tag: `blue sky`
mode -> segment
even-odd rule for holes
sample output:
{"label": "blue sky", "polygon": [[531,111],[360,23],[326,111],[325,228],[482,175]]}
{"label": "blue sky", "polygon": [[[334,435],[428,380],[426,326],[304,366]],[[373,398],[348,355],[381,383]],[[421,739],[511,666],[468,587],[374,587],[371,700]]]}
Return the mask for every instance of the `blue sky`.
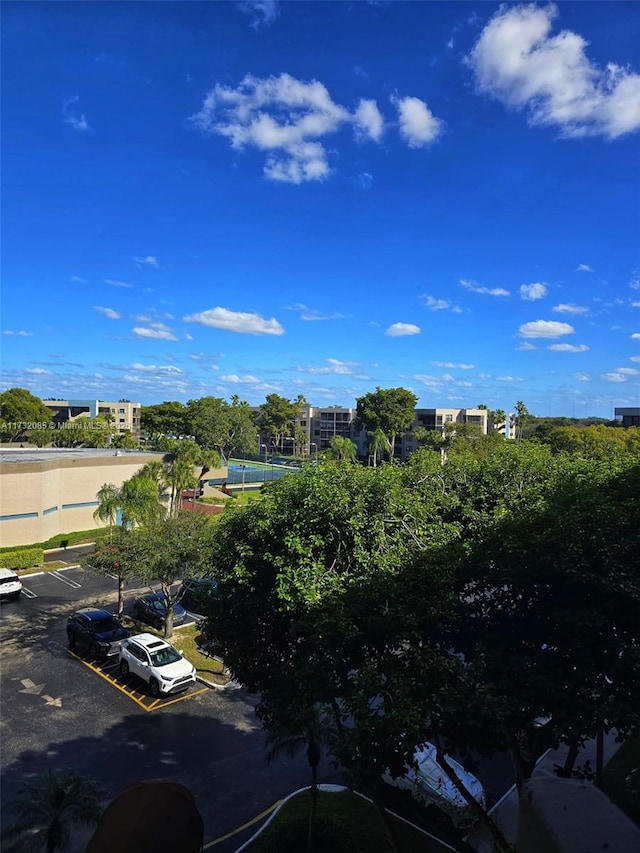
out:
{"label": "blue sky", "polygon": [[356,398],[378,386],[411,388],[423,407],[487,405],[510,410],[519,398],[537,415],[611,416],[613,405],[640,405],[640,57],[640,4],[614,2],[539,4],[356,2],[260,2],[3,3],[2,268],[2,387],[22,386],[43,397],[129,398],[146,404],[212,395],[261,403],[269,392],[293,398],[302,392],[312,405],[355,405]]}

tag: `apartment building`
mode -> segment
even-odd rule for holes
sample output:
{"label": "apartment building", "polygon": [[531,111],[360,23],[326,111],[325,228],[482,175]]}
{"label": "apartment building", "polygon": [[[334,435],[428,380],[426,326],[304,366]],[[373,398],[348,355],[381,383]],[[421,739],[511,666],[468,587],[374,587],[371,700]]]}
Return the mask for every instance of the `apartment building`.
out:
{"label": "apartment building", "polygon": [[421,408],[415,410],[414,421],[406,431],[397,437],[394,454],[398,459],[406,460],[418,447],[414,432],[417,427],[422,427],[430,431],[437,430],[443,430],[447,425],[468,424],[478,427],[483,434],[487,434],[489,425],[488,420],[488,411],[483,409],[447,408]]}
{"label": "apartment building", "polygon": [[626,407],[628,408],[615,407],[615,419],[621,422],[622,427],[626,428],[629,427],[640,427],[640,407]]}
{"label": "apartment building", "polygon": [[44,399],[42,403],[52,410],[52,418],[56,424],[74,421],[82,417],[94,418],[100,415],[111,415],[115,426],[118,432],[130,431],[138,441],[140,436],[140,425],[141,403],[123,400],[116,402],[87,399],[51,400]]}

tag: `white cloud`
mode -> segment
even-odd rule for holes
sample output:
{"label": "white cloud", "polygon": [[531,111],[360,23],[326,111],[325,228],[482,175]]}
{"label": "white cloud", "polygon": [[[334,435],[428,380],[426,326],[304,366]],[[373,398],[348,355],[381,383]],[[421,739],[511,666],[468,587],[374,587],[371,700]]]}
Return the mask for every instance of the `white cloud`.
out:
{"label": "white cloud", "polygon": [[62,114],[64,121],[76,130],[80,132],[86,132],[92,130],[83,114],[78,114],[75,110],[71,109],[72,105],[78,103],[79,99],[78,96],[73,96],[63,102]]}
{"label": "white cloud", "polygon": [[163,372],[167,373],[182,374],[183,372],[180,368],[170,365],[146,365],[139,363],[133,363],[125,368],[126,370],[130,370],[138,372],[159,373]]}
{"label": "white cloud", "polygon": [[41,368],[26,368],[25,373],[32,375],[51,375],[51,371]]}
{"label": "white cloud", "polygon": [[552,311],[559,313],[563,313],[577,315],[583,315],[588,313],[588,308],[568,303],[570,304],[560,304],[553,307]]}
{"label": "white cloud", "polygon": [[519,290],[521,298],[526,301],[535,301],[544,297],[547,292],[547,285],[543,282],[535,282],[537,283],[525,284],[520,286]]}
{"label": "white cloud", "polygon": [[576,271],[587,272],[593,272],[593,268],[586,264],[582,264],[581,262],[576,269]]}
{"label": "white cloud", "polygon": [[80,283],[85,284],[87,283],[87,279],[75,275],[70,277],[70,282],[73,283]]}
{"label": "white cloud", "polygon": [[154,267],[155,269],[159,269],[159,264],[158,259],[154,256],[147,256],[145,257],[134,257],[134,260],[139,267],[146,265]]}
{"label": "white cloud", "polygon": [[561,344],[555,344],[551,345],[547,348],[551,351],[560,352],[567,352],[574,353],[585,352],[589,350],[588,346],[583,344],[579,345],[573,345],[565,343]]}
{"label": "white cloud", "polygon": [[574,328],[569,324],[556,321],[551,321],[539,320],[526,323],[520,326],[519,331],[520,337],[527,338],[555,338],[574,333]]}
{"label": "white cloud", "polygon": [[238,376],[237,374],[221,375],[220,377],[220,381],[233,383],[236,384],[242,384],[253,385],[258,384],[260,380],[256,377],[252,375],[248,374],[243,376]]}
{"label": "white cloud", "polygon": [[262,335],[284,335],[284,329],[278,321],[274,318],[267,320],[257,313],[236,312],[221,307],[217,307],[183,317],[184,322],[196,322],[205,326],[243,334]]}
{"label": "white cloud", "polygon": [[106,279],[105,283],[111,286],[122,288],[132,288],[133,286],[132,284],[128,283],[118,280]]}
{"label": "white cloud", "polygon": [[443,299],[438,299],[428,295],[424,297],[424,303],[426,307],[433,311],[444,310],[448,309],[451,303]]}
{"label": "white cloud", "polygon": [[633,279],[630,283],[630,288],[636,290],[640,290],[640,279]]}
{"label": "white cloud", "polygon": [[466,289],[472,292],[482,294],[493,296],[508,296],[510,295],[508,290],[501,288],[488,288],[483,286],[479,286],[474,280],[461,279],[460,284]]}
{"label": "white cloud", "polygon": [[640,308],[640,302],[633,302],[632,300],[631,305],[631,307]]}
{"label": "white cloud", "polygon": [[398,111],[400,135],[411,149],[423,147],[434,141],[443,131],[444,123],[433,115],[425,102],[415,97],[408,96],[403,98],[392,96],[391,100]]}
{"label": "white cloud", "polygon": [[417,325],[400,322],[397,322],[388,327],[385,334],[392,337],[409,336],[420,334],[421,330]]}
{"label": "white cloud", "polygon": [[607,373],[602,375],[602,378],[608,381],[617,383],[621,383],[626,381],[626,377],[622,374],[618,372]]}
{"label": "white cloud", "polygon": [[634,333],[629,337],[633,340],[640,340],[640,333]]}
{"label": "white cloud", "polygon": [[132,331],[135,336],[139,338],[150,339],[160,339],[172,341],[177,341],[178,338],[164,323],[156,322],[150,324],[149,327],[134,327]]}
{"label": "white cloud", "polygon": [[631,356],[630,359],[630,361],[635,362],[640,362],[640,356]]}
{"label": "white cloud", "polygon": [[480,89],[512,108],[527,110],[531,125],[557,126],[565,137],[573,137],[601,135],[613,139],[640,128],[640,75],[610,62],[603,70],[590,61],[585,54],[586,40],[567,29],[554,36],[550,36],[552,22],[558,13],[556,6],[550,4],[542,8],[534,4],[514,6],[503,5],[485,27],[468,60],[476,75]]}
{"label": "white cloud", "polygon": [[440,368],[447,369],[451,369],[472,370],[476,367],[472,364],[459,363],[441,362],[435,361],[437,362],[432,362],[432,365]]}
{"label": "white cloud", "polygon": [[359,188],[363,190],[367,190],[372,187],[374,182],[373,175],[368,172],[363,172],[356,175],[353,180],[354,185]]}
{"label": "white cloud", "polygon": [[517,382],[521,382],[525,380],[522,377],[504,376],[496,376],[495,381],[508,383]]}
{"label": "white cloud", "polygon": [[238,9],[250,18],[250,24],[253,29],[257,30],[263,27],[268,27],[276,20],[280,13],[276,0],[245,0],[237,4]]}
{"label": "white cloud", "polygon": [[518,351],[527,351],[536,350],[539,348],[533,344],[526,341],[519,345],[516,349]]}
{"label": "white cloud", "polygon": [[585,382],[590,381],[590,378],[588,374],[581,372],[579,372],[574,374],[575,378],[579,381]]}
{"label": "white cloud", "polygon": [[621,367],[617,368],[615,372],[627,375],[636,375],[640,374],[640,370],[633,368]]}
{"label": "white cloud", "polygon": [[361,140],[371,139],[375,141],[379,141],[384,131],[384,120],[378,108],[375,100],[361,99],[354,114],[355,130],[356,139]]}
{"label": "white cloud", "polygon": [[33,336],[33,332],[28,332],[23,330],[17,331],[18,332],[11,330],[7,330],[2,333],[7,336],[15,336],[22,337]]}
{"label": "white cloud", "polygon": [[317,367],[304,368],[299,366],[295,369],[299,372],[305,372],[311,374],[324,374],[347,375],[362,378],[367,378],[358,373],[359,363],[355,362],[347,362],[332,358],[327,358],[325,366]]}
{"label": "white cloud", "polygon": [[93,310],[112,320],[117,320],[121,318],[121,316],[118,312],[113,309],[106,307],[98,306],[94,306]]}

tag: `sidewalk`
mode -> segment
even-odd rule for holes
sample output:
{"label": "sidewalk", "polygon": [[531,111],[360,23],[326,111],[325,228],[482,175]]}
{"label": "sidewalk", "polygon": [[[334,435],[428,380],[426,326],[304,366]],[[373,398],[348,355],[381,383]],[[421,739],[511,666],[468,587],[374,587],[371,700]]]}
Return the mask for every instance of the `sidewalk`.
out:
{"label": "sidewalk", "polygon": [[[513,786],[488,812],[507,840],[515,845],[517,837],[519,802],[517,789]],[[534,776],[541,771],[553,772],[554,765],[563,764],[567,753],[567,747],[562,745],[557,749],[548,751],[541,757],[534,771]],[[467,839],[470,845],[479,853],[493,853],[493,842],[483,827],[479,827]],[[595,740],[589,740],[579,754],[575,766],[577,767],[589,761],[593,769],[596,764],[596,745]],[[615,742],[615,734],[611,731],[604,739],[604,766],[610,761],[621,745]]]}

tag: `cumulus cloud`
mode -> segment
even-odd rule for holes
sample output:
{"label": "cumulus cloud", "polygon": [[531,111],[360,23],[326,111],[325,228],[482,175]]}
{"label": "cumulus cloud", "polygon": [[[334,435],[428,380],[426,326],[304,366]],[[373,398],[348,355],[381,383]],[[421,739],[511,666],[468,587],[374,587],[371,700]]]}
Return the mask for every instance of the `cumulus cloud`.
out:
{"label": "cumulus cloud", "polygon": [[556,321],[537,320],[523,324],[519,329],[519,336],[525,338],[555,338],[574,333],[574,328],[569,324]]}
{"label": "cumulus cloud", "polygon": [[461,279],[460,283],[463,287],[471,292],[493,296],[508,296],[510,295],[508,290],[501,288],[490,288],[478,285],[474,280]]}
{"label": "cumulus cloud", "polygon": [[569,303],[567,304],[560,304],[553,307],[552,311],[559,313],[563,313],[577,315],[583,315],[588,313],[588,308]]}
{"label": "cumulus cloud", "polygon": [[582,264],[581,262],[576,269],[576,271],[587,272],[593,272],[593,268],[586,264]]}
{"label": "cumulus cloud", "polygon": [[154,256],[149,255],[145,257],[135,257],[134,260],[139,268],[143,266],[146,265],[159,269],[159,264],[158,259]]}
{"label": "cumulus cloud", "polygon": [[81,132],[86,132],[92,130],[87,121],[84,114],[79,114],[73,107],[73,105],[78,103],[79,99],[78,96],[73,96],[63,102],[62,116],[63,116],[65,123],[69,124],[74,130]]}
{"label": "cumulus cloud", "polygon": [[26,368],[25,371],[27,374],[34,375],[51,375],[51,371],[41,368],[35,367],[37,368]]}
{"label": "cumulus cloud", "polygon": [[276,0],[244,0],[236,5],[239,10],[249,17],[250,21],[250,25],[253,29],[258,30],[263,27],[270,27],[280,14]]}
{"label": "cumulus cloud", "polygon": [[635,362],[640,362],[640,356],[631,356],[630,359],[630,361]]}
{"label": "cumulus cloud", "polygon": [[557,126],[564,137],[601,136],[613,139],[640,128],[640,75],[609,62],[604,70],[590,61],[585,52],[587,42],[579,35],[566,29],[551,37],[552,22],[558,15],[557,7],[551,4],[544,7],[529,4],[516,6],[503,5],[483,30],[468,59],[481,89],[509,107],[527,111],[531,125]]}
{"label": "cumulus cloud", "polygon": [[374,181],[372,173],[367,172],[363,172],[358,174],[353,178],[353,182],[355,186],[362,190],[366,190],[370,189],[373,185]]}
{"label": "cumulus cloud", "polygon": [[446,300],[442,299],[438,299],[432,296],[428,295],[424,297],[424,303],[426,307],[433,311],[444,310],[448,309],[451,303]]}
{"label": "cumulus cloud", "polygon": [[6,330],[2,333],[7,336],[15,336],[22,337],[33,336],[33,332],[29,332],[24,330],[16,331],[10,330]]}
{"label": "cumulus cloud", "polygon": [[632,333],[630,337],[633,340],[640,340],[640,333]]}
{"label": "cumulus cloud", "polygon": [[521,298],[526,301],[535,301],[544,297],[547,292],[547,285],[543,282],[536,282],[538,283],[524,284],[520,286],[519,290]]}
{"label": "cumulus cloud", "polygon": [[267,320],[257,313],[235,312],[220,306],[183,317],[184,322],[195,322],[205,326],[243,334],[260,335],[284,335],[284,329],[278,321],[274,318]]}
{"label": "cumulus cloud", "polygon": [[[271,180],[296,184],[326,179],[330,172],[328,153],[323,143],[325,137],[335,133],[344,126],[352,126],[357,140],[379,141],[384,131],[384,120],[374,100],[361,99],[353,112],[335,102],[324,85],[316,80],[305,82],[286,73],[266,78],[258,78],[248,73],[236,88],[216,84],[207,94],[201,108],[190,120],[192,126],[208,135],[226,137],[238,152],[250,146],[266,153],[264,176]],[[426,129],[420,127],[416,116],[413,126],[407,124],[407,133],[413,133],[414,144],[424,144]]]}
{"label": "cumulus cloud", "polygon": [[586,382],[590,380],[589,374],[581,372],[579,372],[574,374],[575,378],[579,381]]}
{"label": "cumulus cloud", "polygon": [[386,331],[385,334],[392,337],[409,336],[420,334],[421,330],[417,325],[400,322],[398,322],[389,326]]}
{"label": "cumulus cloud", "polygon": [[375,100],[361,99],[354,115],[355,129],[356,138],[365,140],[370,139],[378,142],[384,132],[384,120],[378,108]]}
{"label": "cumulus cloud", "polygon": [[561,352],[565,352],[576,353],[585,352],[589,350],[588,346],[583,344],[579,345],[573,345],[565,343],[561,344],[554,344],[549,346],[548,348],[550,351]]}
{"label": "cumulus cloud", "polygon": [[634,368],[621,367],[616,369],[616,372],[626,375],[638,375],[640,372],[639,370]]}
{"label": "cumulus cloud", "polygon": [[70,279],[69,279],[71,283],[80,283],[85,284],[87,283],[87,279],[75,275],[70,277]]}
{"label": "cumulus cloud", "polygon": [[178,341],[177,337],[166,324],[159,322],[155,322],[146,327],[134,327],[132,332],[136,337],[146,339],[156,339],[174,341]]}
{"label": "cumulus cloud", "polygon": [[360,363],[354,362],[348,362],[333,358],[327,358],[324,366],[304,367],[300,366],[296,367],[296,371],[317,375],[325,374],[346,375],[352,376],[359,379],[368,379],[369,377],[359,372]]}
{"label": "cumulus cloud", "polygon": [[619,372],[609,372],[611,373],[602,374],[602,378],[608,381],[616,383],[621,383],[626,381],[626,376]]}
{"label": "cumulus cloud", "polygon": [[527,341],[520,344],[516,349],[518,351],[527,351],[536,350],[539,348],[533,344]]}
{"label": "cumulus cloud", "polygon": [[179,368],[172,365],[147,365],[140,363],[133,363],[125,368],[126,370],[130,370],[138,372],[155,373],[166,373],[181,374],[184,372]]}
{"label": "cumulus cloud", "polygon": [[106,307],[98,306],[94,306],[93,310],[112,320],[117,320],[121,318],[121,316],[118,312],[113,309]]}
{"label": "cumulus cloud", "polygon": [[444,126],[443,122],[435,117],[425,102],[415,97],[402,97],[392,96],[391,100],[398,112],[399,120],[399,130],[401,136],[410,148],[418,148],[426,146],[435,140],[442,132]]}

